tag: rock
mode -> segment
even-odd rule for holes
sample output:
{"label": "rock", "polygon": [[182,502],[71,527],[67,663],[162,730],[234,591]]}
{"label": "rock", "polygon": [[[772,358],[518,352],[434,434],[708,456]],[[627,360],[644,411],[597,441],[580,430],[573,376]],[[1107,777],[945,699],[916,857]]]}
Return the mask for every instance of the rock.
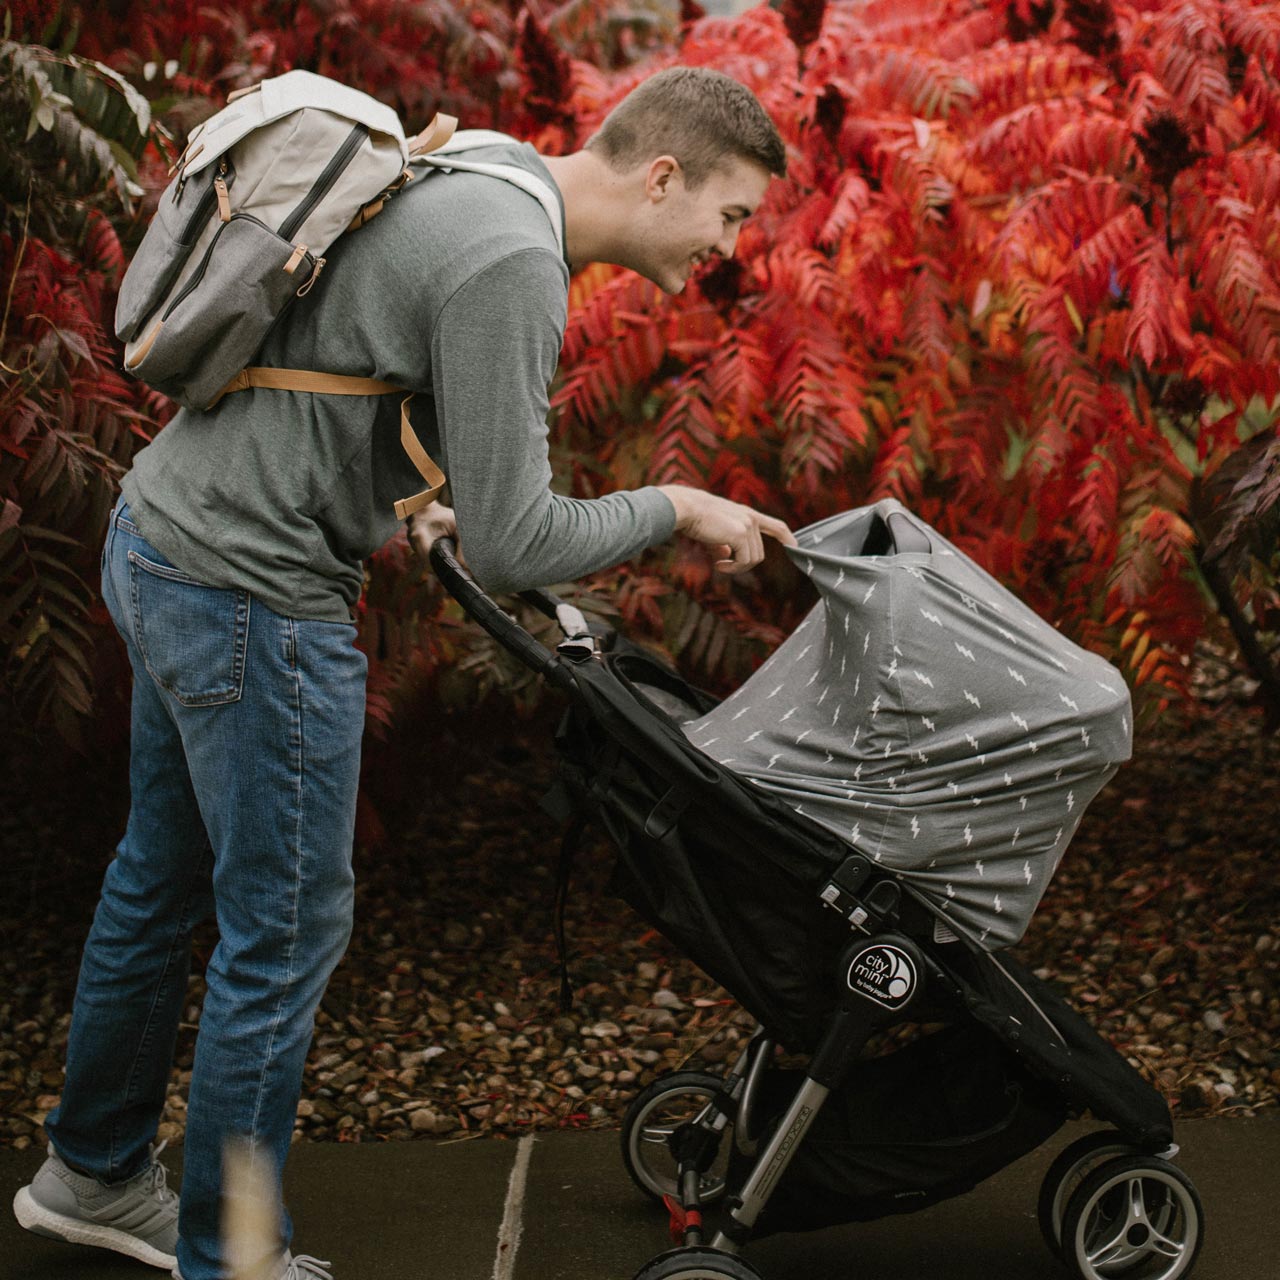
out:
{"label": "rock", "polygon": [[437,1116],[434,1112],[426,1108],[422,1108],[411,1113],[410,1118],[410,1126],[413,1131],[427,1133],[436,1131]]}

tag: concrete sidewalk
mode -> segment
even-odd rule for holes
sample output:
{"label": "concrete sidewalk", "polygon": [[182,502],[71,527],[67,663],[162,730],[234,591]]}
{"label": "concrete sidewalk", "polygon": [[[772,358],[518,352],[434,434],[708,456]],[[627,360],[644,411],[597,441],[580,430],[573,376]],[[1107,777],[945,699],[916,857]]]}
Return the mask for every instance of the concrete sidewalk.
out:
{"label": "concrete sidewalk", "polygon": [[[298,1145],[291,1155],[286,1182],[299,1251],[332,1260],[335,1280],[630,1280],[646,1261],[669,1246],[664,1213],[636,1193],[621,1166],[616,1133],[549,1133],[517,1142],[486,1139],[440,1144]],[[916,1214],[809,1234],[771,1237],[749,1247],[745,1255],[768,1280],[907,1280],[1048,1280],[1068,1274],[1045,1250],[1034,1215],[1040,1179],[1053,1156],[1092,1125],[1067,1125],[1049,1144],[967,1195]],[[1280,1113],[1256,1119],[1190,1120],[1179,1124],[1180,1164],[1196,1183],[1205,1207],[1206,1242],[1194,1273],[1196,1280],[1274,1280],[1280,1266]],[[164,1274],[120,1257],[35,1237],[21,1230],[5,1207],[0,1213],[0,1280],[155,1280]],[[43,1158],[36,1152],[0,1151],[0,1193],[6,1207]]]}

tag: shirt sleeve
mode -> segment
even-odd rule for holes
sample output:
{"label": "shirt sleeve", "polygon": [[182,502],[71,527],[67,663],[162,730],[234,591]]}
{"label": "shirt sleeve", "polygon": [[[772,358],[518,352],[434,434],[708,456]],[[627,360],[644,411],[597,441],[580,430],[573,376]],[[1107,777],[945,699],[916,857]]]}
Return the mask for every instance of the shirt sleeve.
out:
{"label": "shirt sleeve", "polygon": [[452,295],[437,318],[431,338],[432,379],[443,466],[450,484],[461,545],[471,572],[487,591],[506,592],[575,579],[620,562],[671,536],[676,522],[672,503],[654,486],[588,500],[568,498],[552,493],[548,443],[549,387],[559,359],[567,306],[563,264],[547,249],[518,250],[477,273]]}

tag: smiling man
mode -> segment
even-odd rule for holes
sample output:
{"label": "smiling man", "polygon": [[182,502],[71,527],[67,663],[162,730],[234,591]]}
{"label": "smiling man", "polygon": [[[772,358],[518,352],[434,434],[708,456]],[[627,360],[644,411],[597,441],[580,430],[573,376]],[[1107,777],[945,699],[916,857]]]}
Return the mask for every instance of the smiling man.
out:
{"label": "smiling man", "polygon": [[[367,671],[352,621],[366,558],[397,532],[396,500],[420,485],[418,472],[402,448],[398,398],[256,388],[225,396],[211,411],[180,410],[125,476],[103,555],[103,594],[134,670],[129,824],[108,872],[80,971],[61,1104],[49,1118],[50,1159],[14,1202],[21,1224],[46,1235],[117,1250],[188,1280],[226,1280],[219,1236],[223,1152],[239,1144],[277,1197],[319,998],[351,935],[353,900],[352,847]],[[566,581],[624,560],[680,531],[717,549],[723,572],[744,572],[764,557],[764,537],[795,542],[784,522],[698,489],[662,485],[582,501],[553,493],[547,443],[549,393],[566,327],[570,271],[594,260],[620,264],[677,293],[700,263],[734,251],[739,229],[785,166],[784,145],[754,95],[732,79],[707,69],[673,68],[648,79],[619,104],[582,152],[546,159],[526,144],[499,141],[466,159],[518,167],[548,190],[547,205],[510,181],[458,169],[417,178],[370,224],[337,240],[307,305],[285,311],[254,363],[375,379],[414,391],[412,430],[448,476],[454,509],[435,503],[410,518],[410,537],[421,552],[442,532],[457,532],[473,574],[492,591]],[[192,928],[211,911],[218,921],[189,1092],[180,1206],[153,1151],[185,999]],[[260,1270],[269,1280],[326,1276],[325,1265],[290,1251],[290,1223],[281,1206],[280,1236]]]}

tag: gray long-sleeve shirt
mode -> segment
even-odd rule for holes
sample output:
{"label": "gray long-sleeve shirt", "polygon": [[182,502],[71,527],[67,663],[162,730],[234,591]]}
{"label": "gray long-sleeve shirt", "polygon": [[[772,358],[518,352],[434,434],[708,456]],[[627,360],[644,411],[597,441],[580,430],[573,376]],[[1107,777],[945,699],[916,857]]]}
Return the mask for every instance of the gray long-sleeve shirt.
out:
{"label": "gray long-sleeve shirt", "polygon": [[[623,560],[670,536],[676,519],[672,505],[655,487],[578,501],[551,493],[547,441],[548,388],[558,361],[566,323],[568,272],[545,212],[533,197],[500,179],[458,171],[420,176],[365,227],[338,240],[310,297],[298,300],[271,333],[255,364],[378,378],[416,391],[410,414],[419,440],[448,476],[462,543],[472,572],[489,590],[510,590],[571,579]],[[351,397],[256,389],[227,396],[210,412],[182,410],[137,458],[122,487],[138,526],[159,551],[188,573],[212,585],[249,589],[274,611],[293,617],[346,621],[362,590],[362,561],[396,532],[393,502],[424,487],[398,440],[401,395]],[[556,190],[547,168],[527,144],[479,150],[467,158],[523,165]]]}

